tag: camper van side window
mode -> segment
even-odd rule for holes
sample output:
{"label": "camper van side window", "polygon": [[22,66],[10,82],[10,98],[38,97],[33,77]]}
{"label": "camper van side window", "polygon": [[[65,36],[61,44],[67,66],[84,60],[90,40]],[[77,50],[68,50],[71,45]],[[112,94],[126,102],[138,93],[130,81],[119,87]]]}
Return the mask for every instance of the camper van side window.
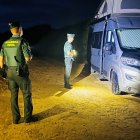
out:
{"label": "camper van side window", "polygon": [[140,0],[134,0],[136,1],[128,0],[122,0],[121,5],[121,9],[140,9]]}
{"label": "camper van side window", "polygon": [[101,42],[102,32],[94,32],[92,35],[92,41],[91,42],[92,48],[95,48],[100,49],[101,45]]}

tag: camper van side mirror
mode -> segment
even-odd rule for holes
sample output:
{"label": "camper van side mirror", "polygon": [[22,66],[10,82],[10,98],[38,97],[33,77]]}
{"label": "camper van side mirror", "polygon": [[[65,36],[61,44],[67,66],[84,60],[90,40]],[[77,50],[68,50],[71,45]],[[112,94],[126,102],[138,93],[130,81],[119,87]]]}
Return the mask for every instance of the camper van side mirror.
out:
{"label": "camper van side mirror", "polygon": [[104,47],[104,53],[108,55],[111,55],[113,52],[114,44],[111,42],[107,42]]}

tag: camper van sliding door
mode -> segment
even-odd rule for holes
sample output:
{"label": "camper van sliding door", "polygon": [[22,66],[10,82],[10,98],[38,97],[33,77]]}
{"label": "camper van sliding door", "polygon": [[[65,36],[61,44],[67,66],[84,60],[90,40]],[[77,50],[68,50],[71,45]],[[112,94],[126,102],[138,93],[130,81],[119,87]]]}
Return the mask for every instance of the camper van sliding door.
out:
{"label": "camper van sliding door", "polygon": [[[110,30],[111,31],[106,31],[106,36],[104,44],[103,60],[103,72],[105,76],[109,76],[109,73],[111,68],[114,63],[115,65],[114,59],[115,61],[115,56],[114,56],[116,52],[115,43],[115,41],[114,36],[112,31]],[[111,50],[110,51],[106,51],[105,47],[107,47],[107,44],[110,44]]]}
{"label": "camper van sliding door", "polygon": [[105,24],[105,22],[99,22],[101,23],[96,23],[94,26],[91,39],[91,68],[96,71],[100,73],[101,73],[102,69],[102,46],[103,34],[104,34],[103,32]]}

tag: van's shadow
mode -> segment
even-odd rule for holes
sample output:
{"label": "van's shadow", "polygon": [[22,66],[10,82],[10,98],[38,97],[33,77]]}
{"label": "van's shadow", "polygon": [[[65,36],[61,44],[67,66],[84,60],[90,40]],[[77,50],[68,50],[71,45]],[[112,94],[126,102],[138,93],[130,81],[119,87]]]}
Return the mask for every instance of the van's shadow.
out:
{"label": "van's shadow", "polygon": [[75,83],[83,79],[91,74],[89,69],[89,65],[85,64],[79,75],[72,80],[73,83]]}
{"label": "van's shadow", "polygon": [[137,97],[135,98],[131,98],[127,97],[124,99],[130,100],[135,102],[140,103],[140,94],[133,94],[130,96]]}
{"label": "van's shadow", "polygon": [[38,121],[48,118],[52,116],[54,116],[60,114],[69,110],[68,108],[63,108],[58,105],[55,106],[51,108],[41,112],[34,115],[35,116],[38,118]]}
{"label": "van's shadow", "polygon": [[133,94],[132,96],[140,98],[140,93],[138,94]]}

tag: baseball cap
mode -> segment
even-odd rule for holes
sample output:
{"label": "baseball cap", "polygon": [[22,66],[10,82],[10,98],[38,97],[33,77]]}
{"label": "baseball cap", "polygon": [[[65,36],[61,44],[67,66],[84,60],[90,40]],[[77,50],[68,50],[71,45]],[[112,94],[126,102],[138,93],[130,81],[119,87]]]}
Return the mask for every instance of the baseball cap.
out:
{"label": "baseball cap", "polygon": [[20,27],[20,23],[15,21],[16,22],[10,22],[9,25],[10,29],[17,27]]}
{"label": "baseball cap", "polygon": [[73,34],[67,33],[67,37],[75,37],[75,34]]}

